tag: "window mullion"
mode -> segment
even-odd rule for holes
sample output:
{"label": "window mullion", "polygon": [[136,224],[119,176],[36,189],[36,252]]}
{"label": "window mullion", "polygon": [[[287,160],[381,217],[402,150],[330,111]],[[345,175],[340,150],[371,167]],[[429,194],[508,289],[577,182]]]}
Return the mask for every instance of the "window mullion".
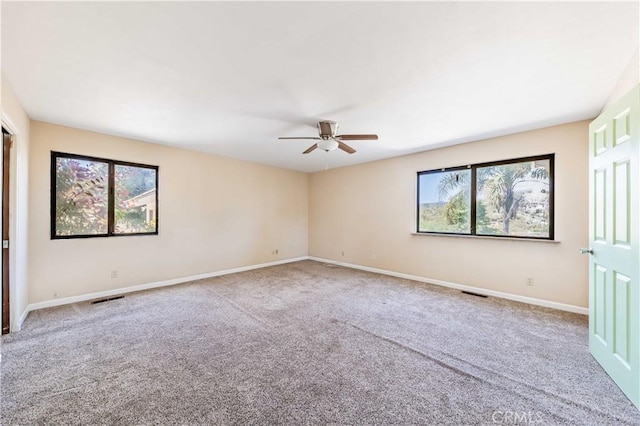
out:
{"label": "window mullion", "polygon": [[114,235],[115,211],[115,166],[113,162],[109,162],[109,169],[108,188],[109,186],[108,195],[108,235]]}
{"label": "window mullion", "polygon": [[476,221],[477,215],[476,208],[477,204],[476,200],[477,190],[476,167],[472,166],[471,169],[471,175],[470,204],[471,202],[470,211],[470,230],[471,235],[476,235],[477,226]]}

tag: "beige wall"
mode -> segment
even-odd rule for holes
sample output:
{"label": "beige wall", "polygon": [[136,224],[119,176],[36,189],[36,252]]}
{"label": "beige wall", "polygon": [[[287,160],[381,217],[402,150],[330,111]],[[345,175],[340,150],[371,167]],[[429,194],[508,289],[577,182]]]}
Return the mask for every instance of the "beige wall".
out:
{"label": "beige wall", "polygon": [[11,327],[14,331],[18,329],[28,304],[28,267],[27,263],[28,233],[27,213],[28,209],[28,163],[30,136],[30,120],[3,74],[1,88],[1,107],[3,124],[13,135],[14,145],[11,151],[10,198],[10,259],[11,283],[10,287]]}
{"label": "beige wall", "polygon": [[[207,273],[307,255],[308,215],[308,174],[301,173],[174,148],[115,137],[39,122],[32,122],[31,130],[30,183],[30,203],[29,302],[32,303]],[[50,154],[51,150],[154,165],[159,165],[159,236],[148,236],[57,240],[50,240]],[[109,273],[117,269],[119,277],[113,280]],[[277,248],[279,255],[270,253]]]}
{"label": "beige wall", "polygon": [[[312,174],[306,174],[38,122],[31,122],[29,245],[29,303],[34,303],[307,255],[313,256],[584,307],[587,306],[587,258],[578,254],[578,248],[587,245],[587,125],[585,121]],[[416,171],[554,152],[556,156],[556,243],[411,235],[415,227],[415,189]],[[49,166],[51,150],[159,165],[160,236],[60,240],[49,240]],[[525,286],[525,277],[534,277],[534,287]],[[118,270],[118,279],[109,277],[112,270]]]}
{"label": "beige wall", "polygon": [[[574,123],[460,145],[354,166],[311,174],[310,182],[309,230],[309,252],[312,256],[466,285],[583,307],[588,304],[588,259],[577,252],[588,243],[588,160],[587,155],[588,121]],[[555,236],[559,243],[415,235],[416,185],[416,171],[543,154],[555,153]],[[525,277],[534,277],[534,287],[525,286]]]}

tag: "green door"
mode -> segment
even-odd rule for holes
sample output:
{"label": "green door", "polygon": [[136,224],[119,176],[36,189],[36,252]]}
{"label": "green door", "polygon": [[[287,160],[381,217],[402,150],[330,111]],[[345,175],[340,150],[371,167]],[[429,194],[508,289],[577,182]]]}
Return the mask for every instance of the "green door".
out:
{"label": "green door", "polygon": [[589,127],[590,174],[589,251],[582,250],[590,254],[589,269],[589,340],[590,352],[632,402],[640,409],[640,297],[639,286],[640,271],[639,230],[640,177],[638,172],[640,136],[640,86],[636,86],[631,92],[593,121]]}

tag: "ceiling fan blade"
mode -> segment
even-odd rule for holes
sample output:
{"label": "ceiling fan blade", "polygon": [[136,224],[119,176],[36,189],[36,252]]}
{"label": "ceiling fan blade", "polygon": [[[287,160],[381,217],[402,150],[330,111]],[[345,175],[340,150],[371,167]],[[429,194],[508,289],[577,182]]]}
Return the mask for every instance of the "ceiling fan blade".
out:
{"label": "ceiling fan blade", "polygon": [[356,152],[357,151],[348,145],[340,141],[336,141],[338,142],[338,148],[350,154],[352,154]]}
{"label": "ceiling fan blade", "polygon": [[342,140],[378,140],[378,135],[374,134],[348,134],[344,135],[340,135],[336,136],[337,139]]}
{"label": "ceiling fan blade", "polygon": [[311,146],[308,149],[303,152],[303,154],[307,154],[315,150],[318,146],[319,145],[315,144]]}
{"label": "ceiling fan blade", "polygon": [[321,140],[321,138],[319,137],[280,137],[277,139],[284,140]]}

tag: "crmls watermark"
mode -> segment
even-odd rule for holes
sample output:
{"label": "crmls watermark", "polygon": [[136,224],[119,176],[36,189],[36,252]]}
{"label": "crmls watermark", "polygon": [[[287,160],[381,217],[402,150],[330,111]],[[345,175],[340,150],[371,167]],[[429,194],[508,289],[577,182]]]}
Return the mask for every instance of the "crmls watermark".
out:
{"label": "crmls watermark", "polygon": [[508,410],[504,411],[497,411],[493,412],[492,417],[492,422],[495,424],[538,424],[543,422],[543,417],[541,412],[533,411],[515,411]]}

